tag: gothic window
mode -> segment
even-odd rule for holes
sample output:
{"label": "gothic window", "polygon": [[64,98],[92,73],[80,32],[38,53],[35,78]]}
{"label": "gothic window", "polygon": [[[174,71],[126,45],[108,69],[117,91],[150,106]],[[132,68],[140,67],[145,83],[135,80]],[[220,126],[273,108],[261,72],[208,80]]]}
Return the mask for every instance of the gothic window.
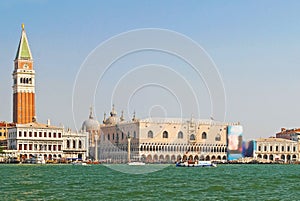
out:
{"label": "gothic window", "polygon": [[75,150],[76,146],[76,142],[77,141],[73,140],[73,147]]}
{"label": "gothic window", "polygon": [[190,135],[190,140],[195,140],[195,135],[193,134]]}
{"label": "gothic window", "polygon": [[107,139],[110,140],[110,134],[108,134]]}
{"label": "gothic window", "polygon": [[149,130],[151,131],[148,131],[148,138],[153,138],[153,131]]}
{"label": "gothic window", "polygon": [[79,147],[77,148],[81,149],[82,147],[82,143],[83,142],[79,141]]}
{"label": "gothic window", "polygon": [[163,133],[163,138],[168,138],[168,133],[169,132],[165,131]]}
{"label": "gothic window", "polygon": [[215,137],[215,141],[221,141],[221,135],[219,134]]}
{"label": "gothic window", "polygon": [[136,138],[136,131],[134,131],[134,138]]}
{"label": "gothic window", "polygon": [[202,135],[202,139],[207,139],[207,135],[206,132],[203,132]]}
{"label": "gothic window", "polygon": [[115,138],[115,136],[113,132],[112,139],[113,141]]}
{"label": "gothic window", "polygon": [[124,138],[124,133],[122,131],[122,141]]}
{"label": "gothic window", "polygon": [[183,139],[183,133],[184,132],[180,131],[178,133],[178,139]]}
{"label": "gothic window", "polygon": [[67,140],[67,148],[70,148],[70,142],[71,141]]}

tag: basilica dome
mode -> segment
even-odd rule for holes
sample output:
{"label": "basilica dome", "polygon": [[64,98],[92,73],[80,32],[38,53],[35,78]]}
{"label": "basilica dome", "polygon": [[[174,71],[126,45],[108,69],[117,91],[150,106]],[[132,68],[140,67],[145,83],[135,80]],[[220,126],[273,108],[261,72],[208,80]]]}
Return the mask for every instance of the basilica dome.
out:
{"label": "basilica dome", "polygon": [[91,131],[96,131],[100,129],[100,125],[98,121],[94,119],[93,115],[92,110],[90,112],[89,119],[88,119],[83,122],[81,130],[84,131],[88,132]]}
{"label": "basilica dome", "polygon": [[107,125],[110,124],[116,124],[117,122],[117,114],[114,108],[114,106],[113,104],[112,111],[110,113],[110,118],[109,116],[106,120],[105,117],[103,123]]}

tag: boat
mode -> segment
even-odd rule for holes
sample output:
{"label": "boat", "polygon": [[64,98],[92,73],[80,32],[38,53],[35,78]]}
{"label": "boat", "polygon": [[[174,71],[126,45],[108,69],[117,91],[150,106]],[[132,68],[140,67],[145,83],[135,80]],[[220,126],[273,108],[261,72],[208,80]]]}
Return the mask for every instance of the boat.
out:
{"label": "boat", "polygon": [[46,164],[46,162],[43,156],[38,156],[36,160],[36,164]]}
{"label": "boat", "polygon": [[217,167],[217,165],[216,164],[211,162],[212,161],[201,161],[195,160],[197,161],[180,161],[176,163],[176,167]]}
{"label": "boat", "polygon": [[145,165],[145,163],[140,161],[136,161],[134,162],[129,162],[126,164],[130,165],[135,166],[140,166]]}
{"label": "boat", "polygon": [[75,161],[70,164],[75,165],[81,165],[85,166],[89,165],[85,162],[79,161]]}
{"label": "boat", "polygon": [[85,162],[89,165],[93,165],[100,164],[100,162],[99,161],[95,161],[89,160]]}

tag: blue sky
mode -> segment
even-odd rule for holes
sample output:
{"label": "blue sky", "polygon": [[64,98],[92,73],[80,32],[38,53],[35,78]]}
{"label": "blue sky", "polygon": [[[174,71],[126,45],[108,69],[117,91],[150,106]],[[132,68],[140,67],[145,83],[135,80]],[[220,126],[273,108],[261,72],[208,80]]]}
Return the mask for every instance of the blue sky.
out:
{"label": "blue sky", "polygon": [[[80,127],[78,122],[74,125],[72,115],[72,90],[76,75],[81,65],[90,52],[104,41],[117,34],[134,29],[147,28],[158,28],[169,29],[186,35],[201,45],[213,59],[223,79],[227,98],[226,106],[227,110],[225,121],[239,121],[244,125],[245,138],[250,139],[274,135],[282,127],[300,127],[299,117],[300,109],[298,105],[300,84],[298,80],[300,59],[300,37],[299,14],[300,1],[83,1],[48,1],[44,0],[12,1],[5,0],[0,2],[1,29],[0,34],[0,64],[2,71],[0,81],[0,120],[11,121],[12,79],[13,61],[19,40],[21,29],[21,23],[25,23],[25,27],[34,59],[37,84],[36,88],[37,114],[38,121],[45,122],[49,117],[53,124],[63,124],[67,127]],[[101,122],[104,111],[109,112],[110,108],[110,103],[97,106],[96,115]],[[83,121],[88,115],[89,107],[91,103],[87,102],[82,105],[83,112],[77,118]],[[146,115],[140,110],[141,117]],[[119,111],[127,108],[120,108],[116,105]]]}

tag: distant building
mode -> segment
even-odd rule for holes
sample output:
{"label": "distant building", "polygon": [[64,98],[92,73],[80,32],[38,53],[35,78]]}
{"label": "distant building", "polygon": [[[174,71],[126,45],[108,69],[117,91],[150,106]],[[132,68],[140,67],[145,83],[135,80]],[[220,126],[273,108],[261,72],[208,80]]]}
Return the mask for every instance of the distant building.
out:
{"label": "distant building", "polygon": [[17,125],[8,129],[8,137],[7,141],[8,151],[23,160],[34,157],[42,156],[46,159],[61,158],[63,155],[63,128],[59,127],[52,126],[49,124],[43,124],[35,122],[24,124],[15,124]]}
{"label": "distant building", "polygon": [[67,159],[68,160],[73,160],[80,159],[84,160],[87,158],[88,150],[88,135],[87,133],[79,132],[81,133],[73,132],[70,129],[64,132],[63,133],[63,144],[62,148],[63,152],[63,158]]}
{"label": "distant building", "polygon": [[64,128],[62,127],[51,126],[49,122],[45,124],[34,122],[31,123],[23,124],[17,124],[13,126],[8,129],[8,135],[7,144],[8,150],[6,150],[7,153],[19,158],[24,161],[24,160],[35,157],[42,157],[46,160],[58,159],[62,158],[71,159],[81,159],[85,160],[87,151],[87,133],[75,133],[70,130],[64,131]]}
{"label": "distant building", "polygon": [[24,24],[22,24],[22,29],[21,36],[16,56],[14,61],[13,82],[13,122],[19,124],[24,124],[32,122],[35,117],[35,72],[33,68],[33,60],[28,41],[24,27]]}
{"label": "distant building", "polygon": [[292,129],[281,128],[281,132],[277,133],[276,134],[276,138],[281,138],[290,140],[295,141],[300,141],[300,128],[296,128]]}
{"label": "distant building", "polygon": [[7,142],[8,130],[11,126],[12,127],[16,125],[14,123],[0,122],[0,145],[5,151],[7,148]]}
{"label": "distant building", "polygon": [[99,138],[100,130],[100,123],[95,119],[94,118],[93,114],[93,110],[94,109],[90,108],[90,112],[89,119],[85,120],[82,125],[81,130],[83,132],[87,132],[88,134],[88,150],[87,157],[94,160],[97,160],[98,157],[96,153],[97,151],[97,139]]}
{"label": "distant building", "polygon": [[[99,146],[99,159],[117,162],[127,162],[128,137],[130,140],[130,145],[131,160],[140,160],[153,163],[160,162],[174,162],[178,160],[196,159],[205,160],[227,160],[227,134],[228,126],[240,125],[237,123],[228,123],[218,122],[211,120],[181,119],[173,119],[169,118],[161,119],[136,119],[135,114],[131,121],[124,121],[123,112],[120,118],[117,117],[117,113],[113,107],[109,117],[103,120],[103,124],[101,124],[101,130]],[[243,145],[237,141],[236,147],[237,149]]]}
{"label": "distant building", "polygon": [[257,148],[255,151],[254,157],[260,159],[264,159],[271,162],[276,161],[288,162],[293,161],[299,161],[299,143],[295,141],[290,140],[281,138],[276,138],[272,137],[270,138],[260,138],[256,140],[256,144]]}

